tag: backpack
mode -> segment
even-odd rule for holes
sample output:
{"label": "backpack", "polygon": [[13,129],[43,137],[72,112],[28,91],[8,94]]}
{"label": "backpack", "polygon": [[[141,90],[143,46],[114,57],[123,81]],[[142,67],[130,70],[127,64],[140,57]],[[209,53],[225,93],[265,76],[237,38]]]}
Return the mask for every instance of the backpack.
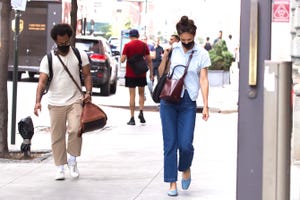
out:
{"label": "backpack", "polygon": [[211,44],[207,42],[204,47],[207,51],[211,50],[212,48]]}
{"label": "backpack", "polygon": [[[53,73],[52,60],[52,55],[50,51],[47,55],[49,71],[48,81],[47,82],[46,87],[43,93],[43,95],[47,93],[49,89],[51,82],[51,81],[53,77]],[[73,47],[71,47],[74,53],[78,60],[79,70],[81,70],[82,66],[82,62],[79,50],[76,48],[72,46]]]}

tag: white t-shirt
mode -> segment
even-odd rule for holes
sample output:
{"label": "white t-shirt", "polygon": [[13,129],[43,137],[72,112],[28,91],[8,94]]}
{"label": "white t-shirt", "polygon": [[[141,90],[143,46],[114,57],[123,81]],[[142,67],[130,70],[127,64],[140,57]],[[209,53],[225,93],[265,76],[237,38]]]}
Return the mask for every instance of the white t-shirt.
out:
{"label": "white t-shirt", "polygon": [[[56,106],[65,106],[70,105],[82,99],[82,95],[66,71],[56,55],[55,56],[54,51],[51,51],[52,57],[52,61],[53,77],[49,88],[48,97],[48,104]],[[68,54],[64,56],[59,55],[62,60],[68,68],[70,72],[78,84],[81,85],[80,78],[79,65],[79,61],[70,46]],[[49,69],[47,55],[45,55],[42,60],[40,64],[40,72],[45,73],[49,76]],[[82,62],[82,66],[89,64],[88,55],[83,51],[79,50],[81,57]]]}

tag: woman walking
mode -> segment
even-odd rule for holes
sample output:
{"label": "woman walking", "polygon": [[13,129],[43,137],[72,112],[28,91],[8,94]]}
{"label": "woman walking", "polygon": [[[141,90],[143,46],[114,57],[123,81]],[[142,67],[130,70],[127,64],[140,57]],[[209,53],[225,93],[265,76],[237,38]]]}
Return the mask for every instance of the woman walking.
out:
{"label": "woman walking", "polygon": [[[164,55],[159,70],[161,76],[165,70],[170,71],[177,65],[186,65],[191,54],[193,55],[189,65],[187,74],[184,80],[184,85],[179,103],[174,104],[164,100],[161,100],[160,105],[160,114],[162,126],[164,151],[164,181],[170,183],[168,194],[170,196],[178,196],[177,185],[178,171],[182,172],[181,186],[183,190],[187,190],[189,187],[192,179],[191,176],[191,168],[194,152],[193,141],[197,107],[196,102],[200,89],[202,94],[203,104],[202,119],[206,121],[209,117],[208,102],[209,84],[207,74],[207,67],[211,65],[211,63],[208,52],[201,46],[195,43],[196,27],[193,20],[190,19],[186,16],[182,16],[180,20],[176,25],[177,32],[180,38],[180,42],[173,46],[170,58],[170,62],[167,62],[170,53],[170,49],[165,50]],[[174,77],[180,77],[184,70],[178,71],[175,70],[174,74],[178,75]],[[179,150],[179,156],[177,154]]]}

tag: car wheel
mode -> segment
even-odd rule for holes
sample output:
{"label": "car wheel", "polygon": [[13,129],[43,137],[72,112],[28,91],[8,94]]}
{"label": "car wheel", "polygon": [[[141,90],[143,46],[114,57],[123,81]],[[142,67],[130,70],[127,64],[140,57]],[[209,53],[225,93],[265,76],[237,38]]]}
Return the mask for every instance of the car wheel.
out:
{"label": "car wheel", "polygon": [[116,92],[117,87],[117,83],[116,79],[113,83],[113,84],[110,85],[110,92],[111,94],[115,94]]}
{"label": "car wheel", "polygon": [[103,96],[109,96],[110,94],[110,86],[109,82],[105,84],[106,85],[101,86],[100,91],[100,95]]}
{"label": "car wheel", "polygon": [[34,72],[28,72],[29,78],[32,79],[34,78],[35,74]]}
{"label": "car wheel", "polygon": [[[8,71],[8,75],[7,79],[11,81],[13,81],[13,72],[12,71]],[[20,81],[22,76],[22,72],[18,72],[17,76],[17,80]]]}

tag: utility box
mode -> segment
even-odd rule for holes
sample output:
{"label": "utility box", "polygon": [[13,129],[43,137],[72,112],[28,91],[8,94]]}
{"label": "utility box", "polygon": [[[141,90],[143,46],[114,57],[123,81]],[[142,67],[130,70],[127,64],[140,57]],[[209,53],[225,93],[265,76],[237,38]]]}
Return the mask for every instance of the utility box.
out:
{"label": "utility box", "polygon": [[263,200],[285,200],[290,199],[290,169],[291,147],[292,119],[292,103],[291,99],[292,83],[292,62],[283,62],[265,61],[264,72],[264,95],[263,138],[263,189]]}
{"label": "utility box", "polygon": [[[18,79],[20,79],[22,74],[27,72],[32,79],[35,74],[39,74],[39,69],[40,63],[44,55],[51,50],[55,43],[50,36],[50,31],[54,25],[62,22],[62,5],[61,0],[44,1],[42,0],[32,0],[27,2],[26,10],[23,12],[21,12],[20,21],[19,45],[18,70]],[[14,66],[14,31],[11,34],[9,50],[10,50],[9,56],[8,77],[9,80],[12,80],[12,74]],[[15,14],[12,10],[11,21],[14,25]]]}
{"label": "utility box", "polygon": [[300,46],[299,48],[300,42],[300,0],[293,0],[295,1],[291,1],[291,58],[295,66],[298,66],[297,69],[300,70],[299,65],[300,67]]}

